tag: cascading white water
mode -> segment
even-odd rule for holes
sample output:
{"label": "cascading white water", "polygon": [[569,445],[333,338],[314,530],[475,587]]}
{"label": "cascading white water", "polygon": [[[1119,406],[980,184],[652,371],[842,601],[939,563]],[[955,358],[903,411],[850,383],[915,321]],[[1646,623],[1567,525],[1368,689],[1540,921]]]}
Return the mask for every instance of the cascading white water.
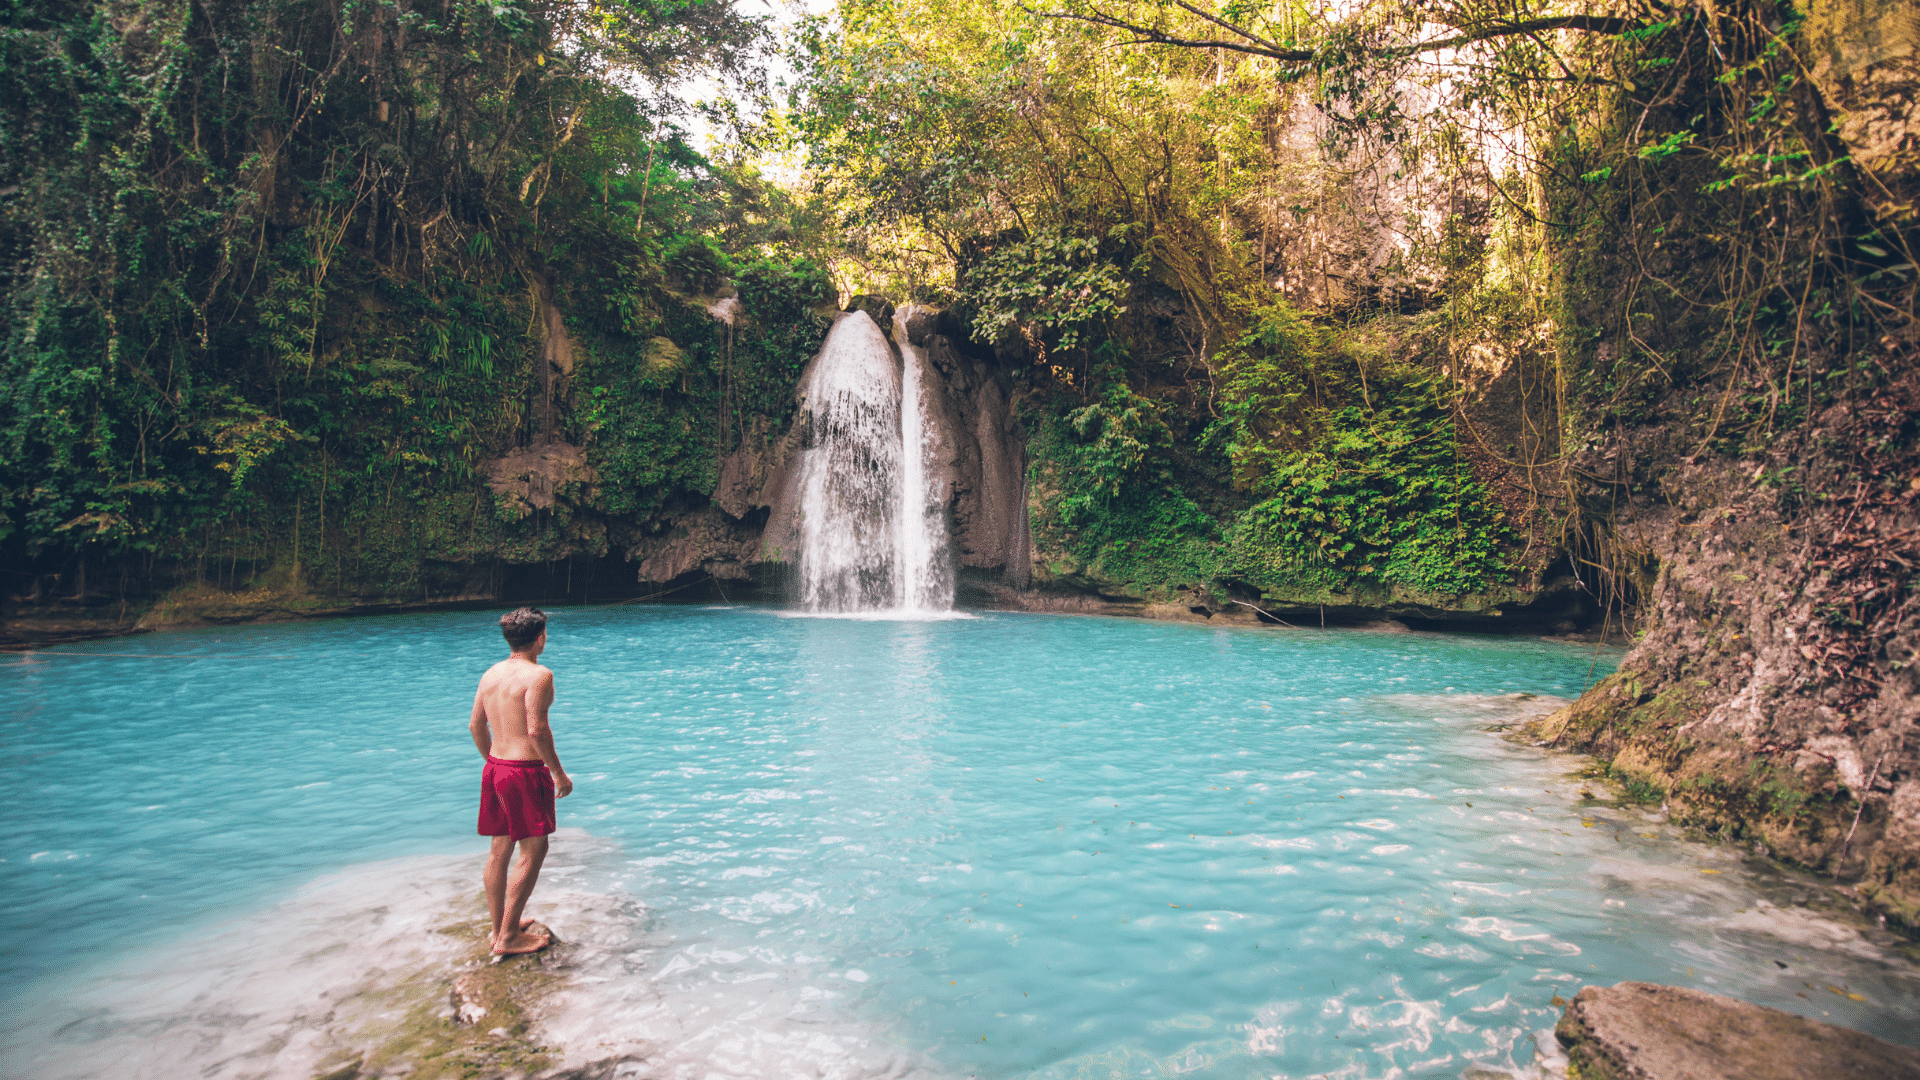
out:
{"label": "cascading white water", "polygon": [[951,608],[954,595],[954,577],[950,560],[946,518],[947,494],[944,483],[930,483],[933,434],[927,423],[926,381],[929,369],[923,349],[911,343],[907,323],[914,307],[907,304],[894,314],[895,336],[903,361],[901,412],[902,444],[902,496],[898,533],[902,584],[901,607],[911,611],[945,611]]}
{"label": "cascading white water", "polygon": [[944,485],[928,483],[929,431],[925,414],[925,358],[921,350],[907,342],[905,309],[895,316],[901,364],[873,318],[859,311],[840,320],[829,335],[804,391],[805,434],[800,491],[800,589],[803,606],[814,612],[942,612],[951,608],[954,590],[946,530]]}
{"label": "cascading white water", "polygon": [[895,606],[898,592],[894,570],[900,470],[900,380],[887,341],[869,315],[858,311],[839,321],[828,336],[804,391],[805,431],[800,511],[801,523],[800,579],[802,603],[810,610],[828,612],[871,610]]}

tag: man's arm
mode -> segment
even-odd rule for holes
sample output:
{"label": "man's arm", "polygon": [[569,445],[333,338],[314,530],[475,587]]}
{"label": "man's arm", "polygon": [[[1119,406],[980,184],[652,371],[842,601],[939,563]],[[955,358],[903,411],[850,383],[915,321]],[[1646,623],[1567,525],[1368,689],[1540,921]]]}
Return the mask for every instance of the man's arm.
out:
{"label": "man's arm", "polygon": [[487,720],[485,708],[481,692],[477,691],[471,711],[469,729],[474,743],[483,757],[490,755],[492,736]]}
{"label": "man's arm", "polygon": [[543,667],[541,674],[526,694],[526,730],[530,740],[553,775],[556,786],[556,797],[565,797],[572,789],[572,783],[562,766],[554,745],[548,714],[555,695],[553,674]]}

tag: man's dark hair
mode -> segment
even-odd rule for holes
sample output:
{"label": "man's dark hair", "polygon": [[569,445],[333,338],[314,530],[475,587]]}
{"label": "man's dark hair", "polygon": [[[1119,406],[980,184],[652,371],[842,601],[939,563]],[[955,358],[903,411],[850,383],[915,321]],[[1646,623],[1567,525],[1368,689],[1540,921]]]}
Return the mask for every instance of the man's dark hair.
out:
{"label": "man's dark hair", "polygon": [[511,648],[516,650],[532,644],[546,629],[547,615],[537,607],[524,607],[501,616],[499,623],[503,636]]}

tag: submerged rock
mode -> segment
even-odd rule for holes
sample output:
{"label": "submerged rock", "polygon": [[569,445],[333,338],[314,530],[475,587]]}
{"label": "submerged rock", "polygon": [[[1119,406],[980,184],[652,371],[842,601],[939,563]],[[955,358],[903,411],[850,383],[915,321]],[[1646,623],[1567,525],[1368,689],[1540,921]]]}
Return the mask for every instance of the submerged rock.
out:
{"label": "submerged rock", "polygon": [[1554,1032],[1570,1058],[1569,1076],[1590,1080],[1908,1080],[1920,1077],[1920,1051],[1892,1044],[1863,1033],[1706,992],[1650,983],[1624,982],[1612,987],[1584,987],[1568,1006]]}

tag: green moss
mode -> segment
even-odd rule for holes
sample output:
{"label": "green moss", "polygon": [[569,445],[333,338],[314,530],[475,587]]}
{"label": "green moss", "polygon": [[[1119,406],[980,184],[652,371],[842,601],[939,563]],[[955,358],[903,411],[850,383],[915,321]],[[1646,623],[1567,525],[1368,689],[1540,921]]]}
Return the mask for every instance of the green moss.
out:
{"label": "green moss", "polygon": [[[314,1080],[346,1080],[366,1076],[406,1075],[419,1080],[462,1080],[477,1076],[532,1075],[555,1064],[555,1052],[532,1039],[534,1010],[563,980],[550,966],[555,960],[551,951],[494,962],[485,954],[485,923],[474,920],[441,928],[438,932],[464,941],[469,949],[468,964],[450,976],[443,970],[418,971],[376,994],[376,1005],[390,1017],[354,1034],[351,1040],[360,1047],[322,1063]],[[460,999],[486,1009],[475,1024],[461,1024],[447,1017],[447,998],[457,982]]]}
{"label": "green moss", "polygon": [[1615,767],[1609,762],[1596,760],[1578,773],[1580,777],[1606,783],[1617,792],[1620,802],[1645,806],[1662,804],[1669,794],[1666,788],[1654,782],[1644,775]]}

